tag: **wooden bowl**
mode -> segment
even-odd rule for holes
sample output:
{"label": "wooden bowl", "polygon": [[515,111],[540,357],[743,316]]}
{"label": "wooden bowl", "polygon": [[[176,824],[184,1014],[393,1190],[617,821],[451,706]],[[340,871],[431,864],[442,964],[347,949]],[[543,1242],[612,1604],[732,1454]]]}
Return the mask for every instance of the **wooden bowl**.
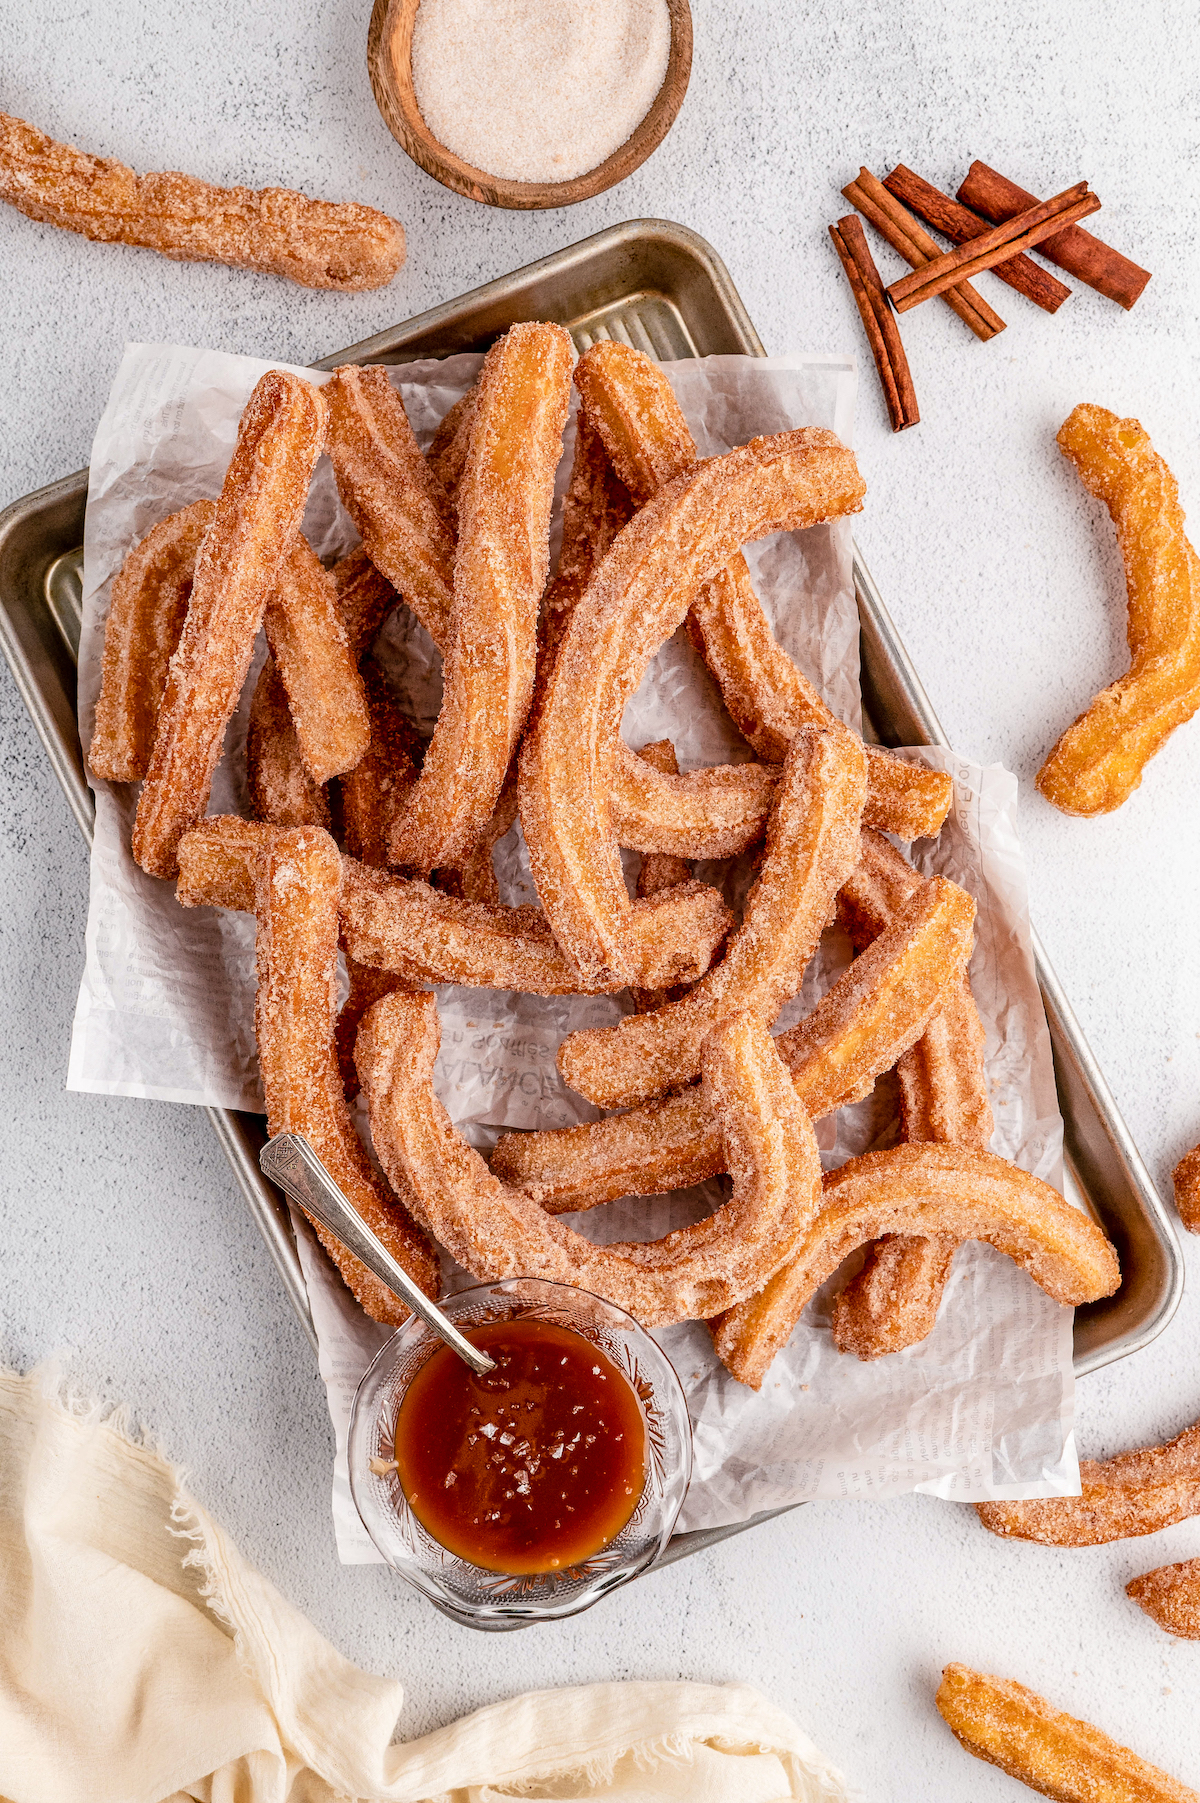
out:
{"label": "wooden bowl", "polygon": [[661,143],[677,115],[687,89],[692,57],[692,27],[689,0],[667,0],[671,31],[667,71],[656,98],[629,138],[600,165],[579,177],[559,183],[520,182],[494,176],[467,163],[441,144],[427,128],[415,98],[412,73],[412,35],[419,0],[375,0],[368,33],[367,54],[368,71],[377,105],[390,131],[410,157],[432,177],[465,197],[494,206],[515,209],[562,208],[598,195],[632,174]]}

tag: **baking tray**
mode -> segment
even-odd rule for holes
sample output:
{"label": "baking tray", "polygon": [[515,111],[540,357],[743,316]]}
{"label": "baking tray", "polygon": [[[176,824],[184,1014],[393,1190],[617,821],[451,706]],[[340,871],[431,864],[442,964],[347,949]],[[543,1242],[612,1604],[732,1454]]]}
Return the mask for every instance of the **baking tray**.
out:
{"label": "baking tray", "polygon": [[[554,319],[569,330],[580,353],[599,338],[616,338],[663,360],[728,353],[762,356],[765,351],[720,258],[700,236],[669,221],[639,220],[618,225],[317,363],[320,370],[344,363],[397,363],[486,347],[513,322]],[[1114,1296],[1076,1310],[1074,1329],[1075,1371],[1087,1372],[1142,1348],[1168,1324],[1182,1295],[1183,1265],[1171,1222],[1035,934],[1037,971],[1050,1031],[1065,1138],[1067,1189],[1096,1218],[1119,1252],[1123,1282]],[[16,502],[0,515],[0,643],[83,835],[90,841],[95,809],[84,771],[76,716],[76,661],[79,638],[83,528],[88,474],[86,468]],[[862,558],[854,552],[854,578],[860,619],[863,708],[870,733],[886,746],[948,743]],[[211,1108],[207,1111],[249,1208],[263,1235],[293,1307],[315,1347],[315,1337],[286,1202],[258,1171],[258,1154],[266,1136],[263,1117]],[[684,1556],[785,1511],[775,1509],[733,1526],[676,1535],[664,1562]]]}

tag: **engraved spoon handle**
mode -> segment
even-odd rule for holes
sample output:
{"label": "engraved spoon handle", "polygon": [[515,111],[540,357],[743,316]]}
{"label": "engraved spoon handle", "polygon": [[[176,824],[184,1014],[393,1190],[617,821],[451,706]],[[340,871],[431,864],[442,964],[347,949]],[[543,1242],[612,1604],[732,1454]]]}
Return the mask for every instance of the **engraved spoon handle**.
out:
{"label": "engraved spoon handle", "polygon": [[268,1140],[260,1154],[259,1163],[264,1175],[279,1185],[297,1205],[340,1240],[379,1280],[480,1375],[495,1368],[494,1361],[468,1341],[437,1306],[426,1297],[375,1234],[336,1183],[303,1134],[281,1133]]}

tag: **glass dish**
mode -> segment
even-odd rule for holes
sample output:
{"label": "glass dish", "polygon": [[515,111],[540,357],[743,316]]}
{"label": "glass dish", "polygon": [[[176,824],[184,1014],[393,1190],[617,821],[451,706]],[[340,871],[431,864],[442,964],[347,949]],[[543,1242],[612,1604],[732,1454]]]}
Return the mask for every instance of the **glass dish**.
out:
{"label": "glass dish", "polygon": [[445,1614],[469,1627],[501,1631],[576,1614],[650,1567],[666,1549],[688,1487],[692,1461],[691,1428],[683,1389],[672,1365],[656,1342],[626,1312],[586,1291],[537,1279],[518,1278],[473,1287],[444,1300],[440,1306],[460,1330],[496,1321],[533,1318],[572,1329],[597,1345],[626,1377],[640,1400],[647,1431],[647,1472],[644,1492],[629,1522],[605,1548],[574,1567],[560,1571],[515,1576],[490,1572],[453,1554],[434,1540],[410,1509],[395,1470],[384,1469],[393,1459],[393,1425],[409,1383],[441,1341],[425,1324],[413,1318],[386,1343],[360,1381],[352,1406],[348,1447],[350,1485],[355,1504],[372,1541],[388,1563]]}

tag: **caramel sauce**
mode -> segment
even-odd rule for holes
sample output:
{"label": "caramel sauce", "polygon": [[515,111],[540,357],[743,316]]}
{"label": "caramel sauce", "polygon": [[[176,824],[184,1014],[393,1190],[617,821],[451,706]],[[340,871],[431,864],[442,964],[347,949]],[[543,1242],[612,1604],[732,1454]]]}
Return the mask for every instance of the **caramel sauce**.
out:
{"label": "caramel sauce", "polygon": [[411,1382],[397,1414],[394,1439],[397,1474],[410,1507],[431,1536],[456,1555],[484,1569],[511,1575],[565,1570],[597,1553],[618,1535],[632,1516],[645,1485],[646,1431],[641,1406],[629,1382],[603,1352],[573,1330],[542,1321],[517,1319],[470,1328],[465,1336],[494,1360],[496,1369],[479,1377],[446,1345],[436,1349]]}

